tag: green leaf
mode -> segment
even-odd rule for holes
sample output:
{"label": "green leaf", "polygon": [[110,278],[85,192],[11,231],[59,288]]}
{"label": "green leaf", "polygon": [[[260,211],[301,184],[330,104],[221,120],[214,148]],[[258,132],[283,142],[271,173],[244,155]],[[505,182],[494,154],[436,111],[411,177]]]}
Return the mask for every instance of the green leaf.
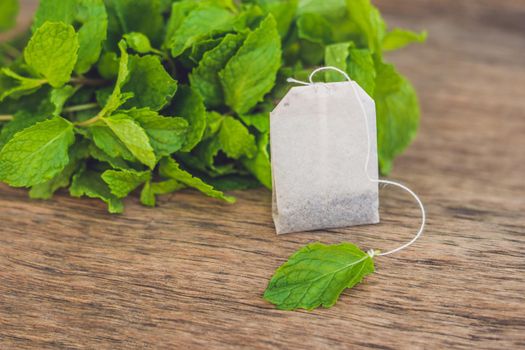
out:
{"label": "green leaf", "polygon": [[68,151],[69,146],[74,142],[73,124],[60,117],[55,118],[38,123],[17,133],[0,151],[0,180],[14,187],[32,186],[49,180],[59,173],[69,162]]}
{"label": "green leaf", "polygon": [[124,198],[131,192],[144,183],[151,179],[151,171],[120,170],[106,170],[101,176],[104,182],[108,184],[109,187],[112,194],[119,198]]}
{"label": "green leaf", "polygon": [[101,55],[100,59],[97,64],[97,69],[100,75],[105,79],[112,80],[118,76],[120,60],[115,52],[106,52]]}
{"label": "green leaf", "polygon": [[412,43],[422,43],[426,41],[427,37],[427,32],[425,31],[418,33],[406,30],[396,28],[386,34],[384,38],[382,43],[382,47],[384,51],[391,51],[399,49],[404,47]]}
{"label": "green leaf", "polygon": [[19,11],[19,7],[18,0],[2,0],[0,3],[0,32],[5,31],[11,28],[15,25],[17,16]]}
{"label": "green leaf", "polygon": [[250,33],[241,47],[219,74],[224,91],[226,104],[239,114],[244,114],[263,99],[264,95],[270,91],[274,85],[276,77],[281,61],[281,49],[280,38],[276,26],[275,19],[270,15],[264,19],[256,30]]}
{"label": "green leaf", "polygon": [[[89,154],[93,159],[110,164],[114,169],[130,169],[130,167],[124,159],[120,157],[111,157],[104,151],[92,143],[89,143],[88,150]],[[129,152],[129,156],[134,160],[135,160],[133,156]],[[111,138],[116,138],[115,136],[110,134]],[[125,147],[122,143],[120,147],[125,148]]]}
{"label": "green leaf", "polygon": [[163,47],[169,47],[170,44],[174,36],[175,32],[179,29],[187,15],[198,6],[198,3],[192,0],[182,0],[184,1],[173,2],[171,10],[171,14],[166,27],[166,32],[163,44]]}
{"label": "green leaf", "polygon": [[198,65],[189,76],[192,88],[199,93],[203,98],[207,107],[216,107],[223,104],[224,96],[218,73],[224,68],[227,63],[243,43],[245,36],[242,34],[227,34],[217,46],[204,54]]}
{"label": "green leaf", "polygon": [[370,51],[366,49],[350,49],[349,54],[347,72],[352,80],[356,81],[370,96],[374,95],[376,80],[376,73],[374,60]]}
{"label": "green leaf", "polygon": [[167,117],[159,115],[157,112],[146,109],[135,109],[124,112],[136,121],[137,121],[146,132],[148,136],[155,153],[158,157],[167,156],[181,149],[186,140],[186,135],[188,128],[188,123],[185,119],[178,117]]}
{"label": "green leaf", "polygon": [[86,142],[76,142],[69,150],[69,162],[60,173],[51,179],[43,183],[37,184],[32,187],[29,193],[30,198],[35,199],[50,199],[57,190],[69,186],[71,177],[81,165],[80,161],[88,157],[88,148]]}
{"label": "green leaf", "polygon": [[297,21],[297,25],[298,33],[299,38],[303,39],[319,44],[329,44],[332,40],[332,28],[329,22],[322,16],[318,14],[310,13],[306,13],[299,17]]}
{"label": "green leaf", "polygon": [[141,57],[135,55],[130,57],[129,66],[130,73],[128,81],[123,85],[122,92],[129,92],[133,93],[133,98],[129,100],[124,104],[124,108],[131,108],[136,107],[138,108],[147,107],[153,110],[159,110],[171,101],[177,89],[177,82],[171,78],[162,65],[158,57],[149,55]]}
{"label": "green leaf", "polygon": [[420,112],[418,100],[414,89],[408,80],[399,74],[391,64],[378,63],[377,68],[376,90],[374,98],[376,103],[377,115],[378,149],[379,162],[381,173],[385,175],[391,171],[392,166],[392,162],[395,156],[401,153],[412,141],[415,137],[419,124]]}
{"label": "green leaf", "polygon": [[149,38],[145,35],[141,33],[135,32],[124,34],[123,38],[127,41],[128,47],[140,54],[144,54],[151,53],[158,54],[162,56],[163,54],[161,51],[154,49],[151,45]]}
{"label": "green leaf", "polygon": [[75,71],[80,74],[88,72],[93,64],[97,62],[101,52],[102,44],[106,38],[108,22],[106,10],[103,0],[41,0],[34,19],[33,32],[47,21],[58,22],[74,25],[78,30],[78,39],[79,43],[78,58],[75,68]]}
{"label": "green leaf", "polygon": [[60,87],[69,81],[77,60],[77,53],[79,48],[78,37],[73,27],[60,22],[46,22],[35,31],[24,52],[25,62],[33,69],[47,80],[52,87]]}
{"label": "green leaf", "polygon": [[265,133],[269,131],[269,121],[270,121],[268,112],[260,112],[262,113],[248,114],[244,114],[239,116],[243,123],[247,125],[248,126],[252,126],[260,132]]}
{"label": "green leaf", "polygon": [[5,98],[10,97],[18,97],[32,93],[46,83],[46,80],[41,79],[27,78],[20,75],[8,68],[2,68],[0,71],[0,102],[2,102]]}
{"label": "green leaf", "polygon": [[[324,60],[326,66],[330,66],[338,68],[344,71],[347,71],[348,65],[349,52],[350,48],[355,45],[351,42],[346,42],[342,43],[339,43],[326,46],[325,51],[325,56]],[[326,82],[337,82],[344,81],[347,79],[339,73],[334,71],[325,71]]]}
{"label": "green leaf", "polygon": [[[94,124],[89,127],[89,131],[91,132],[91,136],[96,146],[96,150],[92,150],[94,158],[111,164],[116,168],[120,168],[114,165],[114,159],[124,159],[133,162],[137,161],[136,159],[126,146],[108,126],[101,122]],[[103,154],[99,153],[103,151]]]}
{"label": "green leaf", "polygon": [[189,187],[194,188],[198,190],[202,193],[208,196],[215,198],[221,199],[229,203],[235,203],[235,198],[228,196],[224,195],[224,193],[213,188],[211,185],[207,184],[200,179],[181,169],[178,163],[174,159],[170,158],[163,158],[160,163],[160,173],[163,177],[175,180]]}
{"label": "green leaf", "polygon": [[104,119],[103,121],[114,134],[122,144],[124,144],[131,154],[138,160],[152,169],[156,166],[156,158],[152,147],[149,142],[149,138],[143,128],[135,121],[130,117],[124,114],[118,114]]}
{"label": "green leaf", "polygon": [[112,93],[108,99],[105,106],[102,110],[99,115],[103,117],[110,114],[117,109],[123,104],[130,98],[133,97],[133,93],[123,93],[122,90],[123,85],[127,82],[129,77],[130,71],[128,66],[129,64],[129,56],[126,50],[127,47],[124,41],[119,42],[119,47],[121,54],[117,79]]}
{"label": "green leaf", "polygon": [[162,13],[163,7],[160,0],[106,0],[110,23],[109,24],[109,38],[113,41],[118,41],[125,33],[140,32],[147,36],[154,45],[158,45],[161,43],[164,24]]}
{"label": "green leaf", "polygon": [[284,38],[285,37],[296,14],[297,9],[299,0],[289,0],[285,1],[281,0],[258,0],[257,2],[267,13],[271,13],[277,22],[277,26],[280,36]]}
{"label": "green leaf", "polygon": [[198,41],[205,38],[215,32],[228,30],[232,27],[234,15],[228,10],[221,7],[207,4],[203,4],[192,11],[186,16],[172,35],[169,45],[173,57],[177,57]]}
{"label": "green leaf", "polygon": [[230,116],[225,116],[220,127],[217,137],[220,144],[221,148],[227,156],[234,159],[238,159],[243,156],[250,158],[254,156],[257,150],[254,136],[250,134],[246,127],[241,122]]}
{"label": "green leaf", "polygon": [[326,245],[319,243],[312,243],[300,249],[289,258],[287,262],[279,267],[272,278],[264,294],[264,299],[276,305],[277,309],[288,310],[294,310],[300,308],[311,310],[320,306],[328,308],[334,305],[342,292],[347,288],[351,288],[362,281],[365,276],[374,272],[374,262],[370,256],[351,243],[343,243],[335,245]]}
{"label": "green leaf", "polygon": [[354,23],[357,29],[356,33],[360,38],[364,45],[365,45],[374,53],[381,52],[382,43],[386,33],[386,25],[378,9],[371,4],[370,0],[346,0],[348,12],[349,20]]}
{"label": "green leaf", "polygon": [[187,152],[191,151],[202,139],[206,126],[206,116],[205,107],[201,96],[191,88],[187,86],[180,86],[174,98],[176,102],[173,110],[173,114],[181,117],[187,120],[189,127],[186,137],[186,142],[181,151]]}
{"label": "green leaf", "polygon": [[257,143],[257,151],[254,157],[250,158],[244,158],[242,161],[243,164],[250,173],[262,184],[267,188],[270,189],[272,188],[272,176],[270,158],[268,151],[269,135],[268,131],[259,135]]}
{"label": "green leaf", "polygon": [[156,196],[171,193],[179,190],[186,187],[186,186],[175,180],[171,179],[166,181],[156,182],[146,182],[141,192],[140,199],[141,203],[147,206],[154,207],[156,204]]}
{"label": "green leaf", "polygon": [[97,198],[103,200],[108,206],[109,213],[122,213],[124,208],[121,200],[111,193],[109,187],[102,179],[100,173],[90,170],[82,170],[74,175],[72,181],[70,188],[70,192],[71,196],[76,197],[86,196],[92,198]]}
{"label": "green leaf", "polygon": [[64,105],[67,101],[77,90],[77,89],[70,85],[66,85],[60,88],[52,90],[50,96],[50,101],[54,107],[53,115],[58,116],[61,114]]}

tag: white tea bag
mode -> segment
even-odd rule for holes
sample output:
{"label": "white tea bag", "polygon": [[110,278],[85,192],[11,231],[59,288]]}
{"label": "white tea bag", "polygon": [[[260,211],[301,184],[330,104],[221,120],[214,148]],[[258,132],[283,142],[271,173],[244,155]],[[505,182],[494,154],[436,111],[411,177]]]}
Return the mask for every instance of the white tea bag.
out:
{"label": "white tea bag", "polygon": [[273,217],[278,234],[293,232],[375,223],[379,223],[378,202],[378,183],[369,180],[378,178],[375,103],[357,83],[353,82],[321,83],[293,87],[272,112],[270,117],[271,149],[271,158],[273,177]]}

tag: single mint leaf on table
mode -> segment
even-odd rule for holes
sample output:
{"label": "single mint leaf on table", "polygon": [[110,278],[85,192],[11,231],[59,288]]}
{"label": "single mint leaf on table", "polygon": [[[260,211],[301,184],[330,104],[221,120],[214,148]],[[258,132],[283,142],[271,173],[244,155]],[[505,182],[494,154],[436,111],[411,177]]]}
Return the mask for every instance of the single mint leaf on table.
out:
{"label": "single mint leaf on table", "polygon": [[223,86],[226,104],[239,114],[243,114],[247,112],[254,106],[263,99],[264,95],[269,92],[274,85],[277,73],[281,63],[281,41],[276,26],[275,19],[269,14],[261,23],[258,28],[249,34],[243,44],[238,51],[230,60],[225,67],[219,74],[221,82]]}
{"label": "single mint leaf on table", "polygon": [[107,203],[109,213],[122,213],[124,208],[121,199],[112,194],[107,184],[101,179],[101,174],[95,171],[82,169],[82,170],[76,173],[73,177],[71,185],[69,189],[71,196],[76,197],[86,196],[92,198],[97,198]]}
{"label": "single mint leaf on table", "polygon": [[35,124],[15,134],[0,151],[0,180],[14,187],[29,187],[49,180],[59,173],[69,162],[68,151],[69,147],[74,141],[73,125],[65,119],[58,117],[57,117]]}
{"label": "single mint leaf on table", "polygon": [[79,48],[78,37],[73,27],[60,22],[46,22],[37,29],[31,38],[24,52],[25,61],[34,71],[46,79],[52,87],[60,87],[69,81],[74,67],[77,61],[77,53]]}
{"label": "single mint leaf on table", "polygon": [[106,170],[101,176],[104,182],[109,186],[111,193],[119,198],[123,198],[138,187],[151,179],[151,171],[120,170]]}
{"label": "single mint leaf on table", "polygon": [[343,291],[347,288],[351,288],[362,281],[365,276],[374,272],[374,261],[367,253],[350,243],[344,243],[333,245],[326,245],[319,243],[312,243],[295,252],[287,261],[277,269],[264,293],[264,299],[276,305],[277,309],[288,310],[294,310],[299,308],[311,310],[320,306],[328,308],[334,305]]}
{"label": "single mint leaf on table", "polygon": [[131,108],[136,107],[138,108],[147,107],[153,110],[161,110],[166,104],[170,102],[177,89],[177,83],[166,71],[162,65],[158,57],[150,55],[141,57],[133,55],[129,60],[129,78],[122,88],[122,92],[127,93],[132,93],[133,97],[124,104],[123,108]]}
{"label": "single mint leaf on table", "polygon": [[174,159],[170,158],[163,158],[160,163],[160,175],[166,178],[175,180],[189,187],[194,188],[207,195],[211,197],[221,199],[229,203],[235,203],[235,198],[226,195],[222,192],[215,189],[210,185],[198,178],[193,176],[189,173],[181,169],[178,163]]}

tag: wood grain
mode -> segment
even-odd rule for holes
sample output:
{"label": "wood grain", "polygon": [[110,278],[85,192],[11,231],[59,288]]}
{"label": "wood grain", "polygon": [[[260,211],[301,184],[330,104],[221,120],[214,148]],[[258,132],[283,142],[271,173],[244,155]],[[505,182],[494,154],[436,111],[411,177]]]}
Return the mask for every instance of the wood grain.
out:
{"label": "wood grain", "polygon": [[386,349],[480,349],[525,348],[525,202],[524,198],[525,148],[525,21],[525,6],[522,1],[480,1],[380,0],[379,5],[392,25],[428,29],[430,35],[427,45],[416,46],[389,56],[413,80],[422,100],[423,119],[418,139],[405,155],[399,158],[391,178],[402,180],[419,193],[428,208],[429,222],[424,237],[413,247],[391,258],[377,258],[377,273],[352,290],[344,292],[336,307],[308,312],[282,312],[260,298],[271,275],[287,256],[305,243],[317,240],[328,243],[350,240],[364,248],[388,249],[410,238],[418,223],[418,210],[409,197],[389,187],[381,191],[382,223],[378,225],[276,237],[270,214],[271,194],[263,189],[236,193],[239,203],[229,206],[188,191],[161,198],[159,208],[145,209],[133,198],[126,201],[126,214],[119,216],[107,215],[104,205],[94,200],[69,198],[64,192],[47,202],[28,200],[26,191],[0,186],[0,349],[221,349],[238,348],[261,349],[334,349],[363,348]]}

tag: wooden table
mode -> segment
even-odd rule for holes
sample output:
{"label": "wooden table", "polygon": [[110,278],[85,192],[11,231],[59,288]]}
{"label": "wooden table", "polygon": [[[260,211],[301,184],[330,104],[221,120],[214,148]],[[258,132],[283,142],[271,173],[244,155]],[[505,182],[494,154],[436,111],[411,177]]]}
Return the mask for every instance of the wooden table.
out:
{"label": "wooden table", "polygon": [[378,225],[276,237],[270,214],[271,193],[263,189],[237,193],[238,204],[229,206],[188,191],[161,198],[158,209],[146,209],[134,198],[126,201],[126,214],[119,216],[107,215],[104,205],[95,200],[70,198],[63,193],[46,202],[28,200],[26,191],[0,186],[0,349],[55,349],[59,348],[122,349],[152,348],[187,349],[213,348],[286,349],[337,349],[360,348],[391,349],[486,349],[525,348],[525,192],[525,7],[522,1],[383,0],[378,3],[392,25],[429,29],[430,37],[426,45],[414,47],[389,56],[414,82],[422,100],[423,120],[417,141],[396,163],[392,177],[408,184],[422,196],[428,210],[429,222],[424,236],[412,247],[393,257],[376,259],[377,272],[353,290],[345,291],[334,308],[283,313],[260,298],[272,273],[294,251],[305,243],[318,240],[328,243],[350,240],[362,247],[388,249],[409,239],[418,225],[418,210],[410,198],[391,187],[381,190],[382,223]]}

